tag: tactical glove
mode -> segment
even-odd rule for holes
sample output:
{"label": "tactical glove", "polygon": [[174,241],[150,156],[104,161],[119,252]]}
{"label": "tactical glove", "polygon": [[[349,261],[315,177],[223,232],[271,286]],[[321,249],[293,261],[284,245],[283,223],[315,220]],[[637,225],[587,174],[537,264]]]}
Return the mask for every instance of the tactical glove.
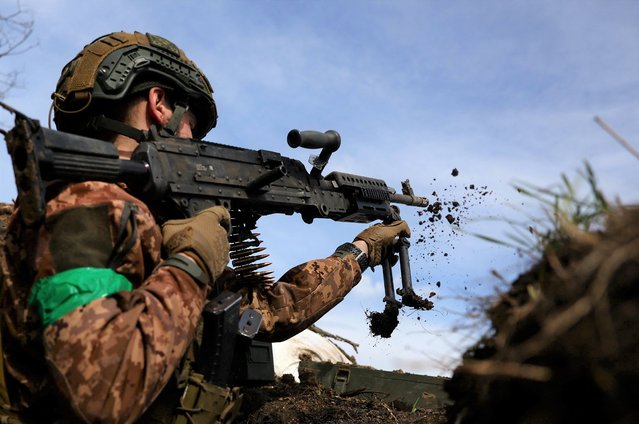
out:
{"label": "tactical glove", "polygon": [[398,237],[410,237],[410,229],[405,221],[400,220],[387,224],[376,224],[362,231],[355,239],[364,241],[367,245],[369,250],[368,254],[371,268],[381,263],[382,259],[387,255],[389,250],[395,243]]}
{"label": "tactical glove", "polygon": [[204,272],[208,274],[209,281],[214,282],[223,272],[229,260],[229,250],[228,233],[230,229],[230,215],[226,208],[219,206],[214,206],[203,211],[191,218],[166,221],[162,227],[163,239],[163,246],[169,257],[178,253],[184,253],[193,259]]}

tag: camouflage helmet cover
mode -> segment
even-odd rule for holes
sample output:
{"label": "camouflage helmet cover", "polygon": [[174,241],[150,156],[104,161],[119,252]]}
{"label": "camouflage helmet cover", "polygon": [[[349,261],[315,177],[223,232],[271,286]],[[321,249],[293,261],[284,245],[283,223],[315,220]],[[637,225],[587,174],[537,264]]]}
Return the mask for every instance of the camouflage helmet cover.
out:
{"label": "camouflage helmet cover", "polygon": [[143,88],[159,85],[176,91],[176,95],[184,97],[197,119],[197,125],[193,132],[195,138],[201,138],[216,125],[217,113],[211,86],[205,75],[197,67],[175,44],[159,36],[139,33],[115,32],[99,38],[84,47],[80,53],[62,69],[62,73],[52,97],[54,104],[56,124],[59,130],[73,132],[77,125],[78,113],[91,110],[94,101],[115,101]]}

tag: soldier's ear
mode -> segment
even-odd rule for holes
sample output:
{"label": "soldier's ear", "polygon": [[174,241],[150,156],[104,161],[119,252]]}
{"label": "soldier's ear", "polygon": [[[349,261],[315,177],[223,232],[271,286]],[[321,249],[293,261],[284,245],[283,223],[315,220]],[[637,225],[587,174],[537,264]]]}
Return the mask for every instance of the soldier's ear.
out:
{"label": "soldier's ear", "polygon": [[147,111],[152,122],[160,126],[166,125],[169,121],[172,114],[172,109],[168,101],[165,90],[160,87],[152,87],[148,93],[148,100]]}

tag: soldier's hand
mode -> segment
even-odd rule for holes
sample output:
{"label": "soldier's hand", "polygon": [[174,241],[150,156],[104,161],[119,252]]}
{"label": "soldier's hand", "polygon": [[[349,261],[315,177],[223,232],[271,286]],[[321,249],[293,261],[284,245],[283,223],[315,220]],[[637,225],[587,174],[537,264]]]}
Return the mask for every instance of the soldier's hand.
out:
{"label": "soldier's hand", "polygon": [[166,221],[162,227],[163,239],[163,245],[168,255],[174,255],[178,253],[184,253],[193,259],[203,271],[207,273],[211,282],[215,281],[223,272],[229,260],[229,249],[228,234],[231,220],[229,212],[223,206],[214,206],[203,211],[191,218]]}
{"label": "soldier's hand", "polygon": [[410,229],[405,221],[400,220],[387,224],[376,224],[362,231],[355,239],[364,241],[367,245],[369,250],[368,254],[371,267],[378,265],[387,254],[389,249],[394,245],[399,237],[410,237]]}

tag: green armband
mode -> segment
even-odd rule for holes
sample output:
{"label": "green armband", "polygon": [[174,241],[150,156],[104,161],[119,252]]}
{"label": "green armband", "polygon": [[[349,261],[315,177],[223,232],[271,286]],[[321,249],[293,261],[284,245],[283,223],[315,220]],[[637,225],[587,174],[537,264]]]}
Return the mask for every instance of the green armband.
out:
{"label": "green armband", "polygon": [[28,301],[30,306],[33,306],[41,318],[43,327],[47,326],[64,315],[79,307],[87,304],[95,299],[108,296],[121,291],[128,291],[132,290],[132,285],[126,277],[108,268],[100,268],[85,267],[70,269],[48,277],[39,279],[32,288]]}

